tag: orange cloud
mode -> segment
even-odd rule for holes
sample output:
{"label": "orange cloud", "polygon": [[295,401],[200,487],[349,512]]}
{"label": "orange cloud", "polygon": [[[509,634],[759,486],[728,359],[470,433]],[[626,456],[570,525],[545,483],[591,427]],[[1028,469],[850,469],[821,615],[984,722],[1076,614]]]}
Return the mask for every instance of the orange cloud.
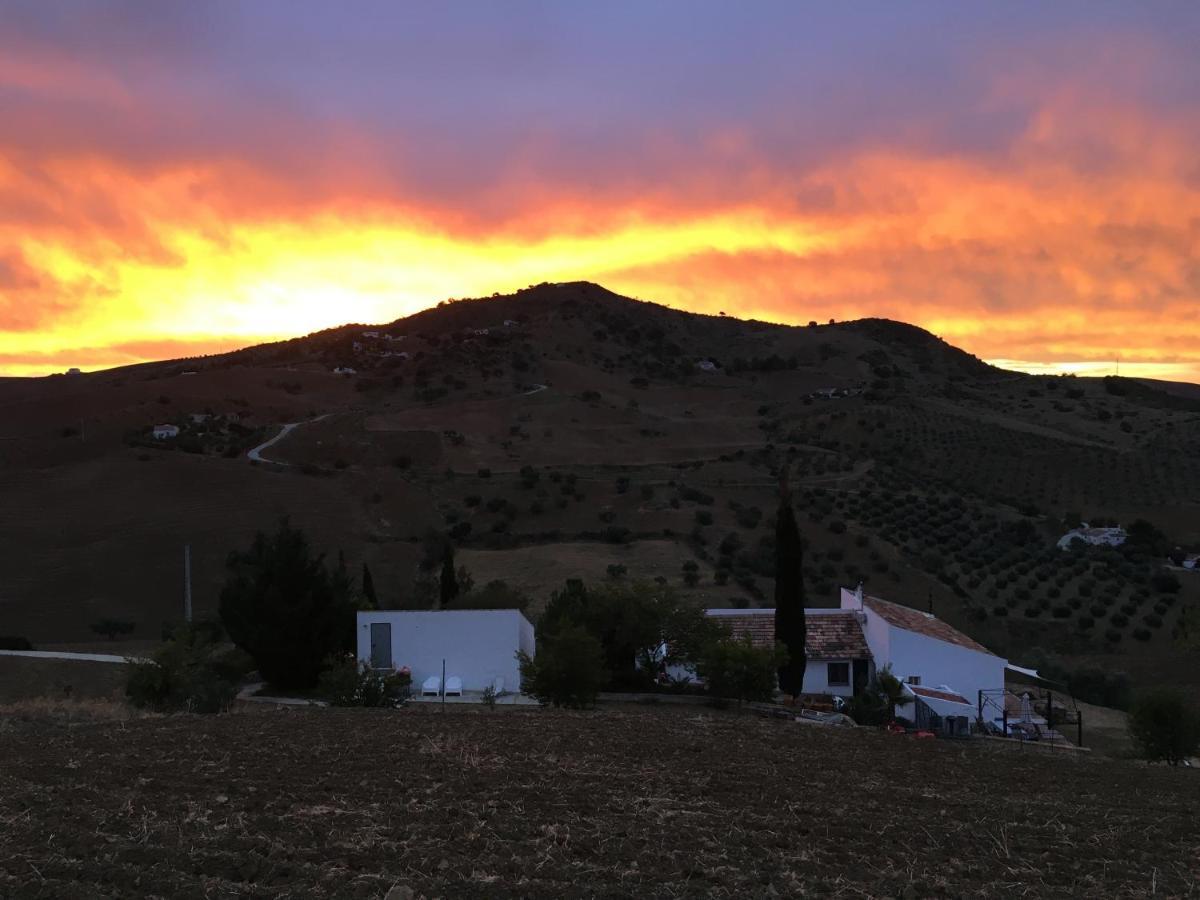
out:
{"label": "orange cloud", "polygon": [[[626,157],[577,172],[553,159],[561,144],[545,134],[524,144],[475,195],[443,185],[454,165],[423,184],[419,168],[390,165],[376,139],[350,127],[311,138],[321,152],[244,153],[170,145],[138,149],[115,127],[91,148],[77,123],[51,118],[33,104],[17,111],[0,142],[0,358],[0,372],[21,374],[106,365],[298,334],[347,321],[387,321],[450,296],[484,295],[546,280],[593,279],[623,292],[685,308],[791,322],[881,315],[914,322],[982,357],[1019,365],[1100,362],[1166,366],[1200,379],[1200,183],[1193,160],[1200,128],[1195,113],[1148,108],[1130,97],[1096,96],[1086,77],[1049,83],[1007,76],[995,80],[984,106],[1027,105],[1032,111],[1014,137],[986,153],[938,149],[937,143],[860,143],[831,148],[800,165],[745,127],[715,127],[689,143],[672,134],[644,137]],[[26,61],[0,66],[0,81],[60,98],[78,97],[87,71],[63,64],[44,71]],[[131,130],[146,113],[119,82],[99,80],[88,102],[99,104]],[[301,124],[280,115],[270,146],[304,143]]]}

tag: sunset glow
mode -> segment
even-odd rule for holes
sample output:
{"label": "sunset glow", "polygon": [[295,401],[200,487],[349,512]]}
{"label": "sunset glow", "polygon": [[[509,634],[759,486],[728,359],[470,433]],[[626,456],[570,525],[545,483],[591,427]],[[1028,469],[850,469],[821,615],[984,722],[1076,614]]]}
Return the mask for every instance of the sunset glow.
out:
{"label": "sunset glow", "polygon": [[[730,6],[699,6],[682,34],[669,35],[680,8],[662,4],[639,23],[633,13],[567,11],[517,4],[504,22],[484,9],[470,22],[378,5],[355,21],[317,4],[216,4],[201,28],[183,5],[146,7],[134,24],[147,41],[128,47],[129,20],[96,6],[53,17],[31,2],[0,24],[0,373],[23,375],[208,353],[348,322],[386,322],[448,298],[506,292],[540,281],[593,280],[622,293],[694,310],[789,322],[881,316],[913,322],[983,358],[1031,371],[1098,371],[1200,381],[1200,114],[1197,16],[1181,5],[1143,14],[1093,5],[1092,21],[1022,6],[1002,28],[929,5],[905,29],[946,18],[957,43],[929,37],[906,49],[889,42],[884,7],[864,35],[850,18],[805,23],[804,43],[856,51],[859,67],[826,53],[799,62],[787,27],[803,16],[784,5],[733,26]],[[641,27],[663,38],[647,45]]]}

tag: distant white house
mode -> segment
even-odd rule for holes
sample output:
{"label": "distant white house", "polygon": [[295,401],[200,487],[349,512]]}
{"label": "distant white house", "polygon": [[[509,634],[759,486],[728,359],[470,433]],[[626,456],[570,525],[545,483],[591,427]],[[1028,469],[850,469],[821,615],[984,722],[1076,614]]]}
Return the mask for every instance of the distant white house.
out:
{"label": "distant white house", "polygon": [[153,426],[152,434],[154,438],[159,440],[172,439],[177,437],[180,430],[178,426],[171,424],[162,424]]}
{"label": "distant white house", "polygon": [[1068,532],[1059,539],[1057,546],[1064,550],[1069,549],[1073,542],[1080,541],[1086,544],[1096,546],[1110,546],[1115,547],[1123,545],[1127,539],[1127,533],[1123,527],[1090,527],[1086,522],[1079,527]]}
{"label": "distant white house", "polygon": [[1189,555],[1182,560],[1182,567],[1191,570],[1200,570],[1200,555]]}
{"label": "distant white house", "polygon": [[442,689],[443,662],[447,684],[453,678],[459,679],[463,693],[481,693],[490,685],[511,693],[520,691],[520,677],[516,653],[521,650],[533,657],[535,650],[534,628],[519,610],[449,610],[427,611],[374,610],[357,613],[357,657],[375,669],[408,668],[412,676],[414,693],[420,692],[431,679],[438,679],[438,694]]}
{"label": "distant white house", "polygon": [[510,319],[506,319],[503,323],[504,327],[519,327],[519,323],[515,320]]}
{"label": "distant white house", "polygon": [[399,335],[383,334],[382,339],[390,342],[397,341],[401,341],[405,340],[406,335]]}
{"label": "distant white house", "polygon": [[489,334],[489,329],[487,328],[474,329],[474,334],[478,336],[485,336]]}
{"label": "distant white house", "polygon": [[356,369],[346,366],[338,366],[332,370],[334,374],[341,375],[352,375],[357,374]]}
{"label": "distant white house", "polygon": [[714,371],[717,367],[715,362],[710,359],[704,359],[696,362],[696,367],[704,371]]}
{"label": "distant white house", "polygon": [[365,331],[361,333],[364,338],[377,339],[380,337],[380,333],[377,331]]}

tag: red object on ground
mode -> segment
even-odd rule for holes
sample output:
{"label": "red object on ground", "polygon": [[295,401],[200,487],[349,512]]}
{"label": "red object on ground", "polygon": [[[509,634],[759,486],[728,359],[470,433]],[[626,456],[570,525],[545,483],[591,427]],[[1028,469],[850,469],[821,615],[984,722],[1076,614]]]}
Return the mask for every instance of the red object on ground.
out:
{"label": "red object on ground", "polygon": [[928,731],[917,731],[914,736],[920,739],[931,739],[936,738],[935,733]]}

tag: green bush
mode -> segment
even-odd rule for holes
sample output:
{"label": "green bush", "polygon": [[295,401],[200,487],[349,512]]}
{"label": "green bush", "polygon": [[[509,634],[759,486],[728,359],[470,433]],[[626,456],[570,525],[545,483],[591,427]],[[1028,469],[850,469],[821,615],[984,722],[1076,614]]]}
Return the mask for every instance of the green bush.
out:
{"label": "green bush", "polygon": [[741,640],[725,637],[711,642],[702,651],[696,664],[697,673],[704,681],[710,695],[723,700],[735,699],[740,703],[744,701],[771,701],[777,692],[777,674],[780,667],[786,664],[789,655],[781,642],[771,648],[755,646],[747,634]]}
{"label": "green bush", "polygon": [[563,624],[553,632],[539,635],[536,657],[531,657],[522,650],[517,653],[521,677],[522,691],[544,704],[574,708],[587,708],[593,705],[600,689],[608,681],[604,666],[604,655],[601,643],[580,625]]}
{"label": "green bush", "polygon": [[1200,752],[1200,714],[1181,692],[1171,689],[1160,689],[1139,698],[1130,709],[1129,726],[1130,734],[1142,758],[1152,761],[1163,761],[1173,766]]}
{"label": "green bush", "polygon": [[394,707],[404,702],[410,694],[411,676],[407,669],[382,671],[373,669],[367,664],[356,659],[353,654],[347,654],[331,662],[321,674],[318,685],[319,694],[333,706],[346,707],[366,707],[379,708]]}
{"label": "green bush", "polygon": [[133,705],[162,712],[179,711],[199,713],[216,713],[227,709],[236,695],[235,684],[222,676],[220,669],[214,658],[216,647],[211,630],[185,625],[177,628],[171,640],[156,651],[150,661],[130,664],[124,692]]}

